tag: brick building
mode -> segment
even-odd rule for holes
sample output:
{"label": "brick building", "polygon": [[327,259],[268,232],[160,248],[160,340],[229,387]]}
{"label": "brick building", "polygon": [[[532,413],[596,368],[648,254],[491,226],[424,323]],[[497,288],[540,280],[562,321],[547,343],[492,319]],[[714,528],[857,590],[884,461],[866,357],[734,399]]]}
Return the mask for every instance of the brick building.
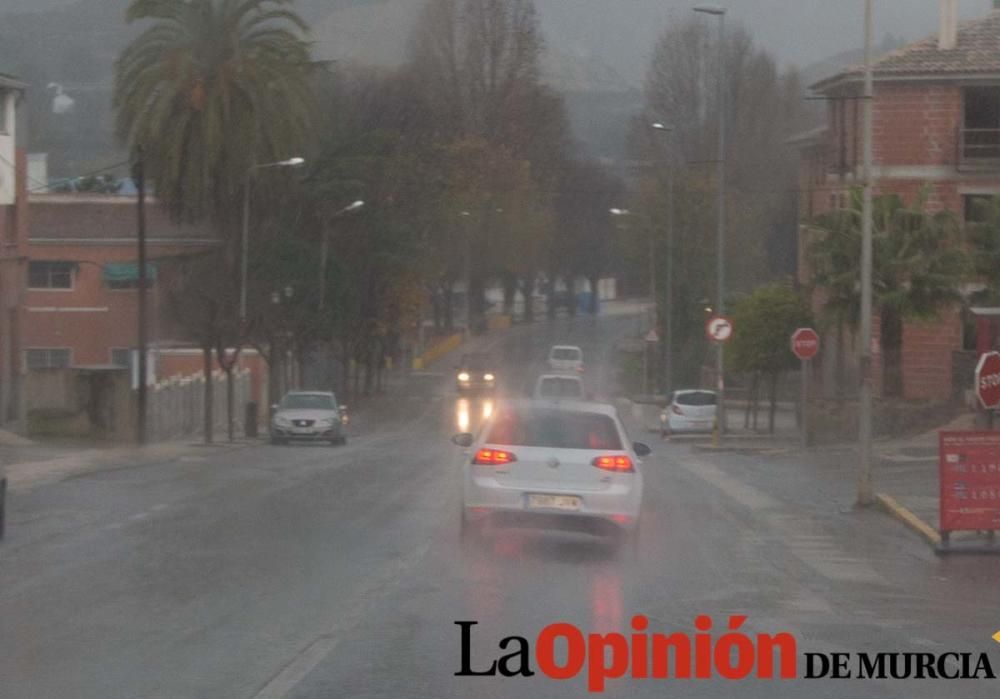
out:
{"label": "brick building", "polygon": [[[898,49],[877,60],[874,66],[874,161],[875,193],[897,193],[910,202],[926,187],[930,211],[950,210],[967,222],[974,219],[982,207],[977,203],[1000,195],[1000,9],[972,22],[957,24],[956,0],[941,0],[941,26],[937,35]],[[862,181],[862,120],[863,70],[857,66],[812,85],[813,91],[827,100],[826,126],[792,140],[800,150],[801,217],[804,222],[819,214],[845,204],[847,192]],[[944,312],[936,322],[906,323],[903,335],[903,393],[907,399],[941,399],[953,394],[953,353],[963,347],[963,324],[959,310]],[[857,367],[851,364],[855,337],[829,337],[824,348],[823,385],[829,394],[846,383],[855,386]],[[809,226],[800,227],[800,281],[808,283],[809,273],[804,254],[809,244]],[[876,361],[876,391],[882,387]]]}
{"label": "brick building", "polygon": [[23,130],[18,129],[18,108],[22,101],[26,86],[11,76],[0,73],[0,426],[20,422],[23,415],[23,404],[20,393],[23,375],[20,358],[20,330],[22,319],[20,310],[24,287],[26,259],[24,250],[27,237],[28,209],[26,178],[26,155],[21,145],[24,141]]}

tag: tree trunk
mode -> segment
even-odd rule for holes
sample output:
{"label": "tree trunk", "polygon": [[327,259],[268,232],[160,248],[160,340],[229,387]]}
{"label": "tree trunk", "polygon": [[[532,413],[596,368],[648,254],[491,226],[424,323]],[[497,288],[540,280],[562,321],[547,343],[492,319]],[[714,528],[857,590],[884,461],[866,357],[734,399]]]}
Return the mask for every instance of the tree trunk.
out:
{"label": "tree trunk", "polygon": [[880,326],[881,333],[883,380],[883,394],[887,397],[895,398],[903,396],[902,351],[903,319],[897,312],[882,310]]}
{"label": "tree trunk", "polygon": [[524,280],[521,287],[524,298],[524,310],[523,317],[524,321],[530,323],[534,321],[534,311],[533,300],[536,282],[533,276]]}
{"label": "tree trunk", "polygon": [[449,280],[444,287],[443,311],[444,317],[444,327],[449,333],[454,329],[454,293],[452,284]]}
{"label": "tree trunk", "polygon": [[752,429],[756,432],[758,428],[759,400],[760,392],[761,391],[760,380],[761,376],[759,372],[756,372],[754,376],[753,390],[752,397],[753,408]]}
{"label": "tree trunk", "polygon": [[745,409],[744,420],[744,429],[750,429],[751,412],[754,404],[754,396],[756,395],[759,378],[758,374],[754,372],[749,393],[747,397],[747,401]]}
{"label": "tree trunk", "polygon": [[235,442],[235,420],[234,407],[235,398],[233,374],[234,367],[230,365],[225,369],[226,377],[227,422],[227,438],[230,443]]}
{"label": "tree trunk", "polygon": [[598,282],[599,280],[597,276],[593,276],[588,278],[590,286],[590,293],[589,308],[588,310],[591,315],[596,315],[598,312]]}
{"label": "tree trunk", "polygon": [[517,290],[517,277],[513,274],[509,273],[505,273],[502,277],[504,301],[503,302],[503,313],[509,315],[513,313]]}
{"label": "tree trunk", "polygon": [[772,372],[769,377],[770,398],[769,415],[769,434],[773,435],[775,431],[775,423],[777,396],[776,392],[779,373],[775,372]]}
{"label": "tree trunk", "polygon": [[202,348],[203,350],[203,375],[204,379],[203,414],[203,436],[205,444],[211,444],[213,441],[213,425],[214,421],[213,400],[213,396],[214,390],[212,372],[212,350],[210,346],[206,346]]}

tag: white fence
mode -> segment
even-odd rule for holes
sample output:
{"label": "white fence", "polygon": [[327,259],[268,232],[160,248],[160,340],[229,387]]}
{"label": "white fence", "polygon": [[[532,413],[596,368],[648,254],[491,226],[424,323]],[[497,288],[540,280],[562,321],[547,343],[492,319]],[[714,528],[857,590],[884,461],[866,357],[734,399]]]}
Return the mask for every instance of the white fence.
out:
{"label": "white fence", "polygon": [[[151,386],[148,395],[148,437],[150,441],[161,441],[203,435],[205,380],[202,374],[168,379]],[[245,406],[251,399],[251,376],[249,370],[237,371],[233,374],[234,392],[233,412],[236,432],[241,435],[244,431]],[[227,425],[226,380],[224,371],[215,371],[212,378],[214,434],[216,438],[225,436]]]}

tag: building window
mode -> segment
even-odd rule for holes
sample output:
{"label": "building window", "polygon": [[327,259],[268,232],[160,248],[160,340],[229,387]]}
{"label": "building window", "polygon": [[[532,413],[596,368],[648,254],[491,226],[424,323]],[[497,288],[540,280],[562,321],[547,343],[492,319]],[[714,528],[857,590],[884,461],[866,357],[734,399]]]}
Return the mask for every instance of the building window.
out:
{"label": "building window", "polygon": [[71,350],[68,348],[34,348],[25,350],[25,362],[28,369],[47,369],[68,368],[71,364]]}
{"label": "building window", "polygon": [[995,159],[1000,158],[1000,86],[966,87],[963,92],[964,111],[963,118],[963,135],[961,149],[963,159],[974,160]]}
{"label": "building window", "polygon": [[71,262],[41,261],[30,261],[28,272],[28,285],[30,289],[58,289],[67,290],[73,288],[73,280],[75,269],[75,264]]}
{"label": "building window", "polygon": [[966,223],[982,223],[988,220],[995,196],[987,194],[973,194],[969,195],[963,195],[962,199],[963,207],[963,218]]}
{"label": "building window", "polygon": [[132,351],[128,348],[111,348],[110,353],[111,364],[119,367],[130,368],[132,364]]}
{"label": "building window", "polygon": [[[110,290],[134,290],[139,288],[139,269],[136,263],[108,263],[103,266],[103,277],[106,287]],[[151,289],[154,285],[158,268],[153,264],[148,264],[146,271],[146,288]]]}

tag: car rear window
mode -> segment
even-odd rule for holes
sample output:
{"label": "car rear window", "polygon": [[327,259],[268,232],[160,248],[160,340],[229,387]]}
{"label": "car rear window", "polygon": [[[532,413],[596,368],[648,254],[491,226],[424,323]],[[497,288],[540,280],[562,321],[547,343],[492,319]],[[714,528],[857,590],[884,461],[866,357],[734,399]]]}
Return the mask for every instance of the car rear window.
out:
{"label": "car rear window", "polygon": [[606,415],[567,411],[505,409],[498,414],[489,431],[488,443],[501,446],[522,446],[593,450],[622,450],[622,443],[615,421]]}
{"label": "car rear window", "polygon": [[581,352],[576,349],[556,349],[552,351],[552,358],[558,360],[578,360],[581,356]]}
{"label": "car rear window", "polygon": [[583,392],[581,382],[572,379],[556,378],[546,378],[541,380],[539,390],[539,394],[544,397],[583,397]]}
{"label": "car rear window", "polygon": [[675,398],[675,402],[680,405],[684,405],[696,407],[708,406],[712,406],[716,405],[716,395],[711,392],[695,392],[691,393],[678,394]]}

